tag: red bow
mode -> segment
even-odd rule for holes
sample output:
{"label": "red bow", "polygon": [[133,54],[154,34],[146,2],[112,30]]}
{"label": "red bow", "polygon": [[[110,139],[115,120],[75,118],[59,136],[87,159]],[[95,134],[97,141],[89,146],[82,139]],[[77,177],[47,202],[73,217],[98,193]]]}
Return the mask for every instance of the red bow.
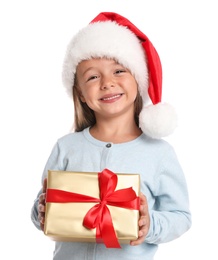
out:
{"label": "red bow", "polygon": [[46,202],[58,203],[77,202],[97,202],[97,204],[90,209],[85,216],[83,221],[83,225],[88,228],[92,229],[96,228],[96,241],[104,240],[103,241],[107,248],[121,248],[117,238],[116,232],[115,232],[110,212],[107,205],[110,205],[124,208],[133,209],[139,210],[140,202],[139,197],[137,197],[135,192],[132,188],[128,188],[122,189],[115,191],[117,184],[117,175],[105,168],[101,173],[98,173],[99,186],[100,192],[100,199],[85,195],[54,189],[47,189]]}

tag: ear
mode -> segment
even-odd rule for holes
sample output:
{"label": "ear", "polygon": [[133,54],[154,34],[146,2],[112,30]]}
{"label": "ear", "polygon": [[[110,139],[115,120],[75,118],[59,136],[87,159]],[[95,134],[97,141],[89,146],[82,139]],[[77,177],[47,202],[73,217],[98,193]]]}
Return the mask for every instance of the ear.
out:
{"label": "ear", "polygon": [[85,99],[81,94],[80,96],[80,100],[84,103],[86,103]]}
{"label": "ear", "polygon": [[78,90],[78,95],[80,99],[83,103],[86,103],[86,101],[83,95],[82,94],[81,90],[79,88]]}

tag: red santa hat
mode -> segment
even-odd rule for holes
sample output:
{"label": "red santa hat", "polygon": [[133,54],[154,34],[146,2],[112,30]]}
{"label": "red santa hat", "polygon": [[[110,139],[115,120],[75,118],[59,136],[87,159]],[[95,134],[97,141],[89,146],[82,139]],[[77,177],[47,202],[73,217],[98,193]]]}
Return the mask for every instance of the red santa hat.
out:
{"label": "red santa hat", "polygon": [[124,17],[116,13],[108,12],[102,12],[93,19],[89,25],[82,29],[73,37],[68,46],[64,61],[62,77],[64,85],[69,95],[72,96],[72,91],[74,84],[74,79],[77,65],[83,60],[94,58],[101,58],[105,57],[114,59],[125,67],[129,69],[135,78],[138,84],[138,88],[144,104],[139,116],[139,126],[145,134],[153,138],[161,138],[170,135],[174,130],[177,125],[177,117],[174,109],[171,105],[161,102],[162,90],[162,68],[159,56],[153,45],[145,34],[140,31],[137,27]]}

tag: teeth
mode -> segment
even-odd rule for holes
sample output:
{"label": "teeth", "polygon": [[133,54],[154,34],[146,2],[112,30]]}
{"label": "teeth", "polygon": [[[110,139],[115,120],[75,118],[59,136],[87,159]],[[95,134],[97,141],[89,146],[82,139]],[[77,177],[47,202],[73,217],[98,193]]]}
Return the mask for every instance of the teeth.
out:
{"label": "teeth", "polygon": [[102,98],[102,100],[111,100],[120,96],[121,95],[117,95],[110,97],[106,98]]}

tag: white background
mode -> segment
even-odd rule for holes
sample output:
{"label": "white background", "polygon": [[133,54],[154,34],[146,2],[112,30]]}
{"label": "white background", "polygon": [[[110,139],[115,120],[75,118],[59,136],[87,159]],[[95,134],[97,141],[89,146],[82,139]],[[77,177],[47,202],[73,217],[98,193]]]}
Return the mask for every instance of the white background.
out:
{"label": "white background", "polygon": [[185,173],[188,183],[193,221],[192,228],[180,238],[172,242],[161,245],[157,254],[155,260],[195,260],[200,258],[210,260],[218,259],[217,244],[218,219],[217,186],[217,149],[218,141],[217,134],[218,128],[217,124],[218,50],[218,28],[217,1],[207,0],[185,0],[181,1],[169,0],[85,0],[76,1],[62,0],[40,0],[34,1],[28,0],[0,1],[0,114],[1,118],[0,135],[1,183],[0,189],[1,197],[0,233],[2,238],[0,259],[52,259],[53,243],[34,227],[30,219],[30,213],[33,201],[41,185],[41,175],[44,165],[57,138],[69,132],[73,121],[73,106],[62,86],[61,77],[62,63],[67,44],[72,36],[82,27],[87,25],[99,12],[106,11],[116,12],[127,17],[131,21],[149,37],[158,51],[163,65],[163,99],[176,107],[179,117],[179,125],[174,134],[167,138],[174,146]]}

